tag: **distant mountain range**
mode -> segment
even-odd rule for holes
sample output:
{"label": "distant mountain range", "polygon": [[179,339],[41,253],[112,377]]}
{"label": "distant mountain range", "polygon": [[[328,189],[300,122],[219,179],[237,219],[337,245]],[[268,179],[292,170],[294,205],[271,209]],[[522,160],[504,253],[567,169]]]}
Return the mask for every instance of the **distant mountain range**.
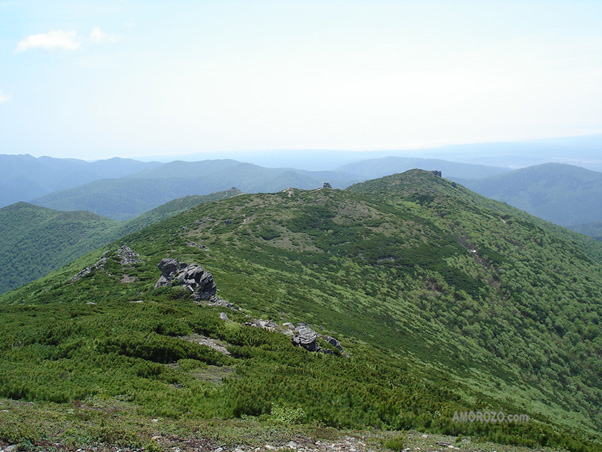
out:
{"label": "distant mountain range", "polygon": [[569,229],[592,237],[597,240],[602,242],[602,222],[595,222],[597,223],[592,223],[570,226],[569,225]]}
{"label": "distant mountain range", "polygon": [[579,167],[563,164],[548,163],[517,170],[475,181],[463,180],[463,184],[480,194],[493,199],[506,202],[513,206],[526,211],[536,216],[563,226],[569,226],[602,221],[602,173],[588,170]]}
{"label": "distant mountain range", "polygon": [[[191,161],[228,158],[247,162],[266,167],[289,167],[308,170],[333,170],[344,165],[365,160],[389,157],[435,159],[515,169],[549,162],[570,164],[597,171],[602,171],[602,134],[530,140],[519,142],[498,142],[463,144],[414,149],[354,151],[323,149],[289,150],[291,149],[263,151],[215,152],[178,156],[179,159]],[[153,156],[152,158],[164,162],[174,160],[173,156]]]}
{"label": "distant mountain range", "polygon": [[[13,175],[8,167],[4,169],[13,191],[0,195],[0,207],[19,201],[26,202],[57,210],[86,210],[116,220],[127,220],[158,206],[177,198],[194,195],[203,195],[225,190],[235,186],[248,193],[265,192],[276,192],[288,187],[310,189],[322,186],[325,181],[335,188],[344,188],[354,183],[380,176],[415,168],[442,170],[447,177],[468,178],[479,178],[501,173],[505,169],[440,160],[394,157],[368,160],[343,166],[331,171],[310,171],[287,168],[267,168],[234,160],[208,160],[196,162],[145,163],[119,159],[91,163],[77,160],[45,159],[36,159],[30,156],[4,156],[11,166],[19,169]],[[45,180],[45,187],[36,187],[32,179]],[[96,172],[84,172],[88,168],[95,168]],[[72,175],[79,171],[83,172],[81,176]],[[27,178],[17,176],[29,173]]]}
{"label": "distant mountain range", "polygon": [[33,199],[56,191],[78,186],[96,180],[106,178],[116,178],[125,176],[158,166],[161,163],[153,162],[145,162],[129,159],[115,158],[93,162],[75,159],[65,159],[46,157],[35,158],[29,155],[0,155],[0,208],[20,201],[27,202]]}
{"label": "distant mountain range", "polygon": [[[237,187],[247,193],[276,192],[288,187],[307,189],[317,188],[327,181],[335,188],[345,188],[355,183],[417,168],[442,171],[444,177],[464,185],[480,194],[504,202],[559,225],[574,227],[602,221],[602,173],[567,164],[549,163],[513,170],[500,167],[453,162],[448,160],[398,157],[385,157],[358,161],[339,166],[329,171],[311,171],[288,168],[269,168],[233,160],[207,160],[195,162],[144,163],[126,159],[114,159],[92,163],[69,159],[34,158],[30,156],[0,156],[0,161],[7,164],[0,169],[4,191],[0,192],[0,206],[9,202],[23,201],[60,211],[86,210],[111,219],[123,221],[128,220],[174,199],[189,196],[204,195]],[[598,233],[589,226],[577,229],[595,237]],[[83,184],[77,182],[94,179]],[[53,191],[57,186],[63,189]]]}
{"label": "distant mountain range", "polygon": [[461,163],[438,159],[411,158],[397,157],[382,157],[384,158],[369,159],[351,163],[338,167],[335,171],[344,174],[349,174],[363,181],[378,178],[397,173],[402,173],[411,169],[436,170],[441,171],[444,177],[454,179],[479,179],[497,175],[507,172],[508,168],[503,168],[491,166]]}

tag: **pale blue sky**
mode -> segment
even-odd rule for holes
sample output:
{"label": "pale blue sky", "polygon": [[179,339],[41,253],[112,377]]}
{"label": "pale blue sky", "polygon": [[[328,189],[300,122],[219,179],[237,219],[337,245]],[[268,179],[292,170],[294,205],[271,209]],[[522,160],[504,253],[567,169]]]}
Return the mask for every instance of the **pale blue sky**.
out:
{"label": "pale blue sky", "polygon": [[132,0],[0,0],[0,153],[25,153],[89,159],[126,156],[181,154],[218,151],[280,149],[402,149],[462,143],[505,141],[602,133],[602,1],[513,1],[277,0],[136,1]]}

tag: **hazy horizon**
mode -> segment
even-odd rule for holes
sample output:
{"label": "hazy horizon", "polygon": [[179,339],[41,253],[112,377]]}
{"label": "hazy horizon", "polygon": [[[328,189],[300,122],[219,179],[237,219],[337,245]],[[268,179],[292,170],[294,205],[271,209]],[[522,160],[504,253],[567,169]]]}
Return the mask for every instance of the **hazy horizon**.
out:
{"label": "hazy horizon", "polygon": [[246,149],[320,150],[324,149],[409,151],[461,144],[524,141],[602,133],[602,3],[590,1],[521,2],[433,1],[302,1],[228,0],[217,2],[142,2],[138,0],[78,1],[0,0],[0,53],[3,69],[0,79],[0,153],[97,160],[113,157],[183,156],[206,153],[239,153]]}

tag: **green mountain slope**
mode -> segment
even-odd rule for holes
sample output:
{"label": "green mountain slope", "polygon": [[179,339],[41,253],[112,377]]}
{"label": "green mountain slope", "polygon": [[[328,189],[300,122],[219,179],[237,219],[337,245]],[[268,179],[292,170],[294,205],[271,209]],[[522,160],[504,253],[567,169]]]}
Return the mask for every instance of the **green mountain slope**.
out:
{"label": "green mountain slope", "polygon": [[469,188],[487,197],[506,202],[516,207],[546,220],[560,225],[567,226],[602,221],[602,212],[599,208],[602,204],[602,173],[570,165],[548,163],[513,171],[500,175],[477,181],[463,181]]}
{"label": "green mountain slope", "polygon": [[229,190],[202,196],[191,196],[171,201],[167,203],[126,222],[118,222],[84,211],[75,211],[61,212],[25,203],[19,203],[0,209],[0,294],[37,279],[87,253],[112,241],[202,203],[216,201],[240,194],[240,190],[233,188]]}
{"label": "green mountain slope", "polygon": [[107,217],[119,220],[127,220],[173,199],[191,195],[203,195],[225,190],[235,186],[246,192],[272,192],[291,186],[303,188],[317,188],[327,181],[336,187],[345,187],[356,180],[351,177],[346,177],[330,172],[313,172],[288,169],[265,168],[232,160],[209,160],[198,162],[172,162],[128,177],[100,180],[72,189],[56,192],[34,200],[35,204],[59,210],[88,210]]}
{"label": "green mountain slope", "polygon": [[[287,190],[273,194],[242,195],[194,208],[118,240],[99,263],[100,250],[49,276],[0,297],[5,333],[0,344],[0,391],[3,396],[48,403],[82,402],[86,406],[124,404],[141,416],[187,419],[254,417],[267,422],[279,419],[337,427],[415,429],[531,446],[546,445],[577,451],[601,450],[602,377],[599,365],[602,352],[602,266],[594,259],[602,244],[546,223],[506,205],[483,198],[458,185],[418,170],[352,186],[347,190]],[[242,310],[197,305],[183,286],[153,288],[161,274],[156,264],[168,257],[202,265],[215,276],[219,296]],[[258,318],[274,319],[282,331],[284,322],[306,322],[320,333],[337,337],[348,355],[312,353],[294,346],[289,335],[244,324]],[[456,413],[468,410],[530,416],[530,420],[513,423],[459,422]],[[138,263],[122,263],[118,248],[125,244],[141,255]],[[203,336],[226,346],[231,355],[222,355],[193,339]],[[71,280],[85,266],[92,269],[83,279]]]}

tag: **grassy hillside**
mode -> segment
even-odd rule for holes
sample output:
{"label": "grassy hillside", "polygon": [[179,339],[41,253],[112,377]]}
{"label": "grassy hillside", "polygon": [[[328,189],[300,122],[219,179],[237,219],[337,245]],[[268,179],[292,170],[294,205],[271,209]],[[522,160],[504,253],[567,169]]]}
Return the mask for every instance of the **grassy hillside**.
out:
{"label": "grassy hillside", "polygon": [[0,209],[0,294],[37,279],[87,253],[112,241],[202,203],[215,201],[240,194],[240,190],[233,188],[229,190],[202,196],[191,196],[174,200],[167,203],[126,222],[118,222],[84,211],[75,211],[61,212],[25,203],[20,203]]}
{"label": "grassy hillside", "polygon": [[104,216],[118,220],[127,220],[173,199],[191,195],[204,195],[219,191],[223,191],[235,186],[246,192],[267,192],[276,191],[292,186],[303,188],[317,188],[327,181],[336,187],[344,187],[355,181],[352,177],[345,178],[334,173],[265,168],[232,160],[209,160],[198,162],[172,162],[135,175],[116,179],[108,179],[97,181],[72,189],[61,191],[36,199],[35,204],[59,210],[88,210]]}
{"label": "grassy hillside", "polygon": [[506,202],[531,214],[560,225],[567,226],[602,221],[602,215],[602,173],[570,165],[549,163],[526,168],[487,178],[482,180],[465,182],[469,188],[487,197]]}
{"label": "grassy hillside", "polygon": [[[144,419],[159,418],[168,423],[206,419],[245,419],[250,422],[345,428],[413,429],[530,446],[544,445],[575,451],[597,451],[602,447],[602,377],[599,364],[602,353],[602,266],[596,260],[602,244],[536,219],[506,205],[488,200],[431,173],[416,170],[353,186],[346,190],[287,190],[273,194],[243,195],[199,206],[114,242],[105,262],[76,282],[71,277],[100,259],[100,250],[49,276],[0,297],[4,331],[0,345],[0,395],[35,402],[55,414],[75,405],[74,416],[56,423],[54,436],[64,440],[67,422],[80,422],[93,407],[123,414],[101,418],[109,431],[87,425],[87,442],[103,442],[111,431],[113,443],[138,444],[162,427],[142,431],[135,425],[147,425]],[[166,256],[203,265],[215,277],[219,295],[242,310],[197,305],[182,286],[153,288],[161,273],[156,265]],[[289,335],[244,324],[258,318],[274,319],[282,331],[284,322],[308,322],[318,332],[339,338],[346,354],[318,354],[294,346]],[[513,423],[457,422],[455,413],[468,410],[530,416],[530,420]],[[0,438],[27,436],[33,441],[43,434],[45,422],[33,411],[28,425],[40,426],[24,432],[13,422],[0,420]],[[122,264],[117,249],[125,243],[140,255],[140,263]],[[229,356],[206,347],[207,337],[227,348]]]}

